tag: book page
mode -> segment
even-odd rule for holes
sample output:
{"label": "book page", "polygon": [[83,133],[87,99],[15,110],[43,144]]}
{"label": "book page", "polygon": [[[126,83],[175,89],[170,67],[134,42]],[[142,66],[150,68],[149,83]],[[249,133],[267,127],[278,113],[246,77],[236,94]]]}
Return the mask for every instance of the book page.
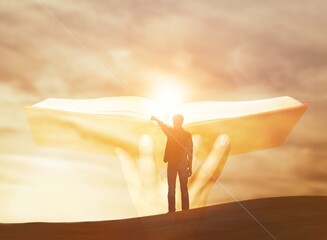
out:
{"label": "book page", "polygon": [[200,156],[204,157],[210,150],[217,137],[222,134],[226,134],[230,137],[231,147],[230,155],[232,155],[261,150],[280,146],[291,132],[307,108],[307,104],[302,104],[298,106],[271,111],[258,113],[235,117],[216,119],[189,124],[185,126],[185,129],[193,134],[200,135],[202,140],[202,147],[199,152]]}
{"label": "book page", "polygon": [[137,157],[139,153],[138,148],[140,137],[145,134],[152,136],[157,141],[156,154],[162,154],[164,146],[165,137],[159,127],[154,127],[150,120],[132,117],[128,117],[119,115],[97,114],[84,113],[54,109],[43,108],[42,107],[25,107],[25,111],[33,138],[36,144],[41,146],[70,149],[70,150],[87,151],[95,152],[105,154],[115,155],[115,148],[119,147],[127,150],[133,157]]}
{"label": "book page", "polygon": [[156,103],[148,99],[139,97],[129,96],[125,97],[111,97],[92,99],[63,99],[49,98],[39,103],[33,105],[32,107],[64,111],[78,113],[93,114],[100,115],[123,116],[141,119],[146,120],[150,120],[151,115],[155,115],[165,120],[168,118],[166,112],[160,110]]}
{"label": "book page", "polygon": [[244,116],[261,113],[274,111],[289,108],[295,107],[303,105],[302,103],[290,97],[285,96],[281,97],[260,100],[244,101],[226,102],[210,101],[196,102],[185,104],[174,110],[172,114],[179,113],[184,116],[184,125],[188,125],[193,123],[213,120],[231,118]]}

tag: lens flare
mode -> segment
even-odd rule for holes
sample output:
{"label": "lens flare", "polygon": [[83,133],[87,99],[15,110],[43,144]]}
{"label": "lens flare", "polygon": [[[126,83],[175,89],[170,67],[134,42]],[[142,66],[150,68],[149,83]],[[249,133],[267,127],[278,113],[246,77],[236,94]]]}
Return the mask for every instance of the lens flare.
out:
{"label": "lens flare", "polygon": [[174,84],[164,84],[162,85],[157,87],[153,99],[161,105],[165,110],[169,110],[170,111],[177,107],[182,103],[183,94],[183,90],[180,85]]}

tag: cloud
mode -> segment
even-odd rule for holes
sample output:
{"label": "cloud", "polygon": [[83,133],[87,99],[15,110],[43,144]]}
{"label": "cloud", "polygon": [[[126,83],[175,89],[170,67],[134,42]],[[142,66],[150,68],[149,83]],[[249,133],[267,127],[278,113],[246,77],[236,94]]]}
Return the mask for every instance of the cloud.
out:
{"label": "cloud", "polygon": [[[159,70],[165,74],[169,73],[190,82],[199,89],[196,96],[204,97],[201,93],[210,85],[230,91],[241,91],[249,86],[254,89],[263,88],[268,92],[287,92],[297,96],[301,94],[309,98],[314,91],[320,94],[325,94],[320,88],[326,75],[326,43],[318,26],[323,27],[324,23],[323,2],[318,2],[323,7],[312,9],[311,5],[306,3],[290,8],[291,3],[258,3],[254,1],[240,2],[236,8],[234,4],[210,1],[206,4],[195,2],[175,2],[125,1],[121,3],[107,2],[82,2],[77,5],[72,2],[42,2],[57,19],[52,18],[40,5],[33,1],[22,4],[16,2],[10,7],[4,6],[3,24],[1,28],[4,33],[4,54],[13,60],[5,63],[8,74],[17,75],[15,67],[24,72],[24,78],[16,77],[17,82],[32,82],[51,64],[71,89],[65,94],[84,95],[83,87],[74,89],[76,79],[82,82],[85,89],[90,88],[95,92],[90,95],[96,95],[103,85],[111,85],[113,94],[125,94],[123,89],[104,72],[79,44],[80,43],[121,81],[128,87],[130,93],[140,95],[144,89],[135,87],[144,81],[143,76],[148,71]],[[126,61],[117,61],[117,52],[123,49],[134,57]],[[81,65],[77,64],[82,59],[85,64]],[[213,90],[209,96],[216,97]],[[56,20],[60,21],[66,28],[62,27]],[[71,33],[78,41],[73,40]],[[310,91],[302,92],[309,87]],[[100,86],[93,89],[92,85]]]}

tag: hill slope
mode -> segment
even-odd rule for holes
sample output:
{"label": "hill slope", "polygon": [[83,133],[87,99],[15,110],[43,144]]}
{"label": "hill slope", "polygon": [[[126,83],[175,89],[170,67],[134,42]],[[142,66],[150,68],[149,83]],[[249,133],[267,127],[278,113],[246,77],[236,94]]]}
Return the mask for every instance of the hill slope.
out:
{"label": "hill slope", "polygon": [[34,223],[12,224],[0,224],[0,239],[9,240],[17,239],[28,240],[44,240],[48,239],[73,240],[132,239],[222,239],[226,240],[233,239],[249,239],[253,240],[262,239],[311,239],[323,240],[327,239],[327,197],[314,196],[312,197],[286,197],[259,199],[244,201],[240,202],[260,223],[260,224],[237,203],[230,203],[218,205],[177,213],[121,220],[92,222],[62,223]]}

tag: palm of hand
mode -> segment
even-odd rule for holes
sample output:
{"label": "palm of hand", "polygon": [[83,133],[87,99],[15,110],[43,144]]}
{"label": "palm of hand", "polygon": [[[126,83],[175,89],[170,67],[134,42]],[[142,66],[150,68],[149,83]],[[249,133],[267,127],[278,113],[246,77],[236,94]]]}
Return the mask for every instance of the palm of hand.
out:
{"label": "palm of hand", "polygon": [[[161,177],[154,159],[153,142],[149,135],[143,135],[140,140],[139,145],[140,157],[135,162],[126,151],[120,148],[116,148],[116,153],[121,163],[128,189],[137,212],[139,216],[152,215],[167,212],[167,192],[168,190],[166,177]],[[202,207],[206,205],[207,199],[211,189],[221,172],[227,159],[230,148],[229,138],[226,134],[222,134],[217,139],[211,151],[206,159],[199,164],[195,164],[199,162],[195,157],[192,165],[199,165],[194,173],[189,179],[188,187],[189,191],[190,203],[190,208]],[[200,145],[201,136],[193,136],[194,147],[194,157]],[[176,199],[177,207],[180,206],[180,197],[177,193]]]}

